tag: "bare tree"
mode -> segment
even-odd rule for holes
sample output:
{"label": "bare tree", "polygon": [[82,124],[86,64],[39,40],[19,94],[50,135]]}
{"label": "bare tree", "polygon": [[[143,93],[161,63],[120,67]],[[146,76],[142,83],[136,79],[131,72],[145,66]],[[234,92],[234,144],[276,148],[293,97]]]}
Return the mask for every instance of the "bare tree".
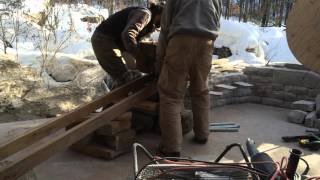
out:
{"label": "bare tree", "polygon": [[239,6],[240,10],[239,21],[240,22],[243,16],[243,8],[244,0],[239,0]]}
{"label": "bare tree", "polygon": [[263,2],[263,6],[262,10],[263,9],[262,13],[261,26],[266,27],[268,26],[269,22],[270,9],[271,5],[271,0],[264,0]]}
{"label": "bare tree", "polygon": [[69,25],[68,29],[60,30],[60,32],[58,35],[58,30],[60,27],[62,18],[65,18],[66,14],[63,14],[63,10],[61,8],[50,3],[51,4],[46,4],[45,12],[47,17],[44,24],[40,28],[37,38],[39,42],[37,47],[41,53],[41,64],[40,75],[42,75],[48,62],[52,61],[60,51],[66,48],[74,30],[74,26],[70,12],[66,15],[69,16]]}
{"label": "bare tree", "polygon": [[6,55],[7,51],[7,48],[10,47],[12,48],[14,46],[12,45],[15,41],[16,47],[18,44],[18,36],[20,33],[20,26],[22,22],[19,19],[19,14],[21,13],[20,9],[23,7],[21,0],[0,0],[0,36],[1,40],[3,43],[3,50]]}

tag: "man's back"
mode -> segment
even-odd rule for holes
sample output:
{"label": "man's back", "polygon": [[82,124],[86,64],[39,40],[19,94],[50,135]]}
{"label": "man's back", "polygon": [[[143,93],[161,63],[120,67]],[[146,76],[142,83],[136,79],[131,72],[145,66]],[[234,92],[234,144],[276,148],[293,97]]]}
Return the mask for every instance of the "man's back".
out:
{"label": "man's back", "polygon": [[219,23],[219,19],[221,15],[221,0],[167,0],[167,8],[165,12],[164,18],[166,18],[166,23],[163,28],[165,28],[168,33],[168,38],[176,34],[189,34],[210,37],[213,39],[217,36],[217,31],[220,25]]}

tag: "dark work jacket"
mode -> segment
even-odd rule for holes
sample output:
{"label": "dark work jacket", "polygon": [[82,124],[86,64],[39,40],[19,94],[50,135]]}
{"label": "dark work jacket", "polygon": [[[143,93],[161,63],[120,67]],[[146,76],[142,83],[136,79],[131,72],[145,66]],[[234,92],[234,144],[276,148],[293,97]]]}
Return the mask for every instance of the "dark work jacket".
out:
{"label": "dark work jacket", "polygon": [[149,34],[155,30],[151,21],[152,16],[150,11],[146,8],[138,7],[130,7],[122,10],[112,15],[106,20],[101,23],[96,29],[96,31],[105,35],[112,38],[118,46],[119,46],[120,50],[125,50],[130,52],[134,50],[137,46],[139,40],[143,37]]}

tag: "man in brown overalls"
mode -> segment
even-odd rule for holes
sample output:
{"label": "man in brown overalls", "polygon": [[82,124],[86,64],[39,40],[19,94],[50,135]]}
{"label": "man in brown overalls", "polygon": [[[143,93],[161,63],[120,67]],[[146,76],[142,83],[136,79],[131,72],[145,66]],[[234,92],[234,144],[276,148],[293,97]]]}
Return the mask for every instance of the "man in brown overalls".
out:
{"label": "man in brown overalls", "polygon": [[157,52],[157,59],[162,65],[158,83],[158,87],[160,98],[160,124],[162,135],[160,151],[164,156],[180,156],[182,142],[181,113],[183,105],[183,101],[188,81],[190,81],[190,93],[192,102],[192,106],[194,126],[194,142],[200,144],[204,144],[208,141],[209,131],[209,94],[207,82],[207,77],[210,71],[212,58],[213,44],[218,35],[219,21],[221,14],[221,4],[220,0],[167,0],[163,13],[161,21],[161,30]]}
{"label": "man in brown overalls", "polygon": [[110,89],[112,89],[138,77],[142,74],[137,71],[129,69],[128,61],[123,58],[123,52],[128,52],[135,57],[137,54],[139,46],[139,40],[143,37],[153,32],[157,28],[159,28],[160,24],[161,15],[163,7],[162,5],[150,4],[150,8],[136,7],[132,7],[126,8],[112,15],[106,20],[101,23],[96,29],[91,39],[93,49],[99,63],[102,67],[112,78],[113,82]]}

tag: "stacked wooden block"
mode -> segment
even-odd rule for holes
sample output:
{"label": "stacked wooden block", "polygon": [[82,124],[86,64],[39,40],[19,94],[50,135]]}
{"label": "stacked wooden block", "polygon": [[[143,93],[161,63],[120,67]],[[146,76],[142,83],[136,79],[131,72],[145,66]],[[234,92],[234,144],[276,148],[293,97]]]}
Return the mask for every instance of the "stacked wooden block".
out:
{"label": "stacked wooden block", "polygon": [[[131,151],[133,142],[135,142],[136,132],[144,132],[148,131],[157,132],[161,133],[158,125],[159,111],[159,103],[156,101],[147,100],[135,105],[131,110],[132,111],[126,113],[112,121],[103,127],[95,131],[94,133],[71,146],[71,149],[77,152],[94,157],[101,158],[109,160],[114,158],[120,155]],[[190,132],[192,129],[193,124],[192,121],[192,112],[186,110],[181,114],[182,120],[183,134]]]}
{"label": "stacked wooden block", "polygon": [[135,131],[131,129],[132,112],[127,112],[121,116],[111,122],[84,139],[71,146],[71,149],[78,152],[91,156],[99,158],[108,159],[112,159],[124,153],[130,152],[132,145],[135,141]]}

